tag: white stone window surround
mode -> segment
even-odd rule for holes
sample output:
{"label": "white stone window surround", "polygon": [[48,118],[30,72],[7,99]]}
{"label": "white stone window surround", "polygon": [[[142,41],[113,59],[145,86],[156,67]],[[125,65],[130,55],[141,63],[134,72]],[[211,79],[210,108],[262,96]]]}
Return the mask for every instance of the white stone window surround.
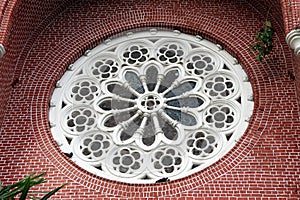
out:
{"label": "white stone window surround", "polygon": [[286,35],[286,39],[287,43],[290,47],[291,48],[294,50],[294,54],[297,56],[300,56],[300,29],[295,29],[293,30],[292,30]]}
{"label": "white stone window surround", "polygon": [[1,43],[0,45],[0,58],[2,58],[6,52],[4,47]]}
{"label": "white stone window surround", "polygon": [[[199,36],[192,36],[176,31],[159,30],[152,27],[149,31],[129,32],[123,36],[108,40],[86,53],[73,64],[69,68],[57,83],[51,99],[49,115],[49,119],[52,135],[63,152],[74,152],[72,160],[78,165],[88,171],[107,179],[130,183],[152,183],[161,178],[167,177],[171,180],[179,179],[199,171],[218,161],[222,157],[233,147],[246,130],[254,107],[252,88],[247,76],[242,67],[235,59],[218,45],[212,43]],[[169,94],[166,88],[159,88],[157,82],[163,82],[168,72],[179,86],[186,83],[182,93],[181,88],[174,92],[183,94]],[[122,98],[111,91],[107,87],[115,89],[121,83],[129,90]],[[138,118],[133,131],[122,135],[122,130]],[[125,121],[115,108],[122,108],[129,116]],[[168,85],[166,80],[164,84],[171,90],[172,84]],[[106,107],[115,106],[113,111]],[[104,125],[106,119],[110,127]],[[118,103],[125,99],[127,103]],[[142,87],[134,88],[139,83]],[[181,95],[182,101],[176,100]],[[177,106],[178,102],[185,107]],[[150,74],[158,74],[153,78]],[[180,113],[180,117],[176,118],[176,114]],[[125,95],[131,93],[130,98]]]}

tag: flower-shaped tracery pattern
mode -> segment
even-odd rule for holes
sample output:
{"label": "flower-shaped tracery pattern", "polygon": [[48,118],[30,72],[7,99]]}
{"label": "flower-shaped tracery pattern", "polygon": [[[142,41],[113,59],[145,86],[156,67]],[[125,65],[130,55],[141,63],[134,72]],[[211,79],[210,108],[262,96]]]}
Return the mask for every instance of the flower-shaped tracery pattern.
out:
{"label": "flower-shaped tracery pattern", "polygon": [[64,114],[65,118],[61,122],[63,129],[65,130],[69,137],[80,135],[96,127],[97,116],[94,110],[88,107],[84,106],[79,106],[81,107],[74,107],[67,110],[65,110]]}
{"label": "flower-shaped tracery pattern", "polygon": [[157,55],[159,61],[164,64],[172,64],[177,63],[183,60],[184,54],[183,46],[180,43],[176,42],[171,42],[169,43],[164,43],[164,44],[159,46],[158,48]]}
{"label": "flower-shaped tracery pattern", "polygon": [[105,162],[109,163],[105,166],[112,172],[110,173],[117,174],[115,175],[121,174],[126,177],[131,178],[129,177],[134,177],[142,173],[146,167],[146,164],[143,152],[139,149],[135,147],[129,146],[125,147],[124,147],[113,149],[110,154],[112,154],[111,155],[107,157],[107,161]]}
{"label": "flower-shaped tracery pattern", "polygon": [[204,111],[204,115],[205,123],[206,123],[211,127],[219,131],[224,132],[231,128],[235,126],[239,119],[238,116],[239,114],[237,106],[233,104],[229,104],[225,102],[223,102],[217,101],[219,102],[214,102],[214,104],[210,106]]}
{"label": "flower-shaped tracery pattern", "polygon": [[148,60],[150,56],[150,50],[144,45],[146,44],[140,44],[134,43],[136,44],[129,45],[122,53],[122,57],[123,61],[130,65],[140,65]]}
{"label": "flower-shaped tracery pattern", "polygon": [[85,77],[81,77],[81,78],[75,81],[71,86],[71,90],[68,90],[67,93],[69,93],[67,97],[71,100],[70,101],[76,102],[80,102],[84,104],[87,104],[94,101],[96,97],[100,95],[101,89],[100,91],[100,86],[98,85],[97,80],[92,80],[88,78],[88,79]]}
{"label": "flower-shaped tracery pattern", "polygon": [[187,72],[188,73],[192,75],[203,77],[206,77],[207,75],[212,73],[219,69],[219,65],[218,60],[215,55],[214,55],[209,52],[199,51],[195,51],[191,53],[186,60],[185,68]]}
{"label": "flower-shaped tracery pattern", "polygon": [[78,142],[79,146],[80,147],[76,149],[76,154],[81,156],[81,158],[88,162],[93,163],[97,166],[99,160],[104,159],[107,155],[108,151],[114,146],[111,140],[110,136],[102,132],[95,131],[91,131],[71,141],[77,144]]}
{"label": "flower-shaped tracery pattern", "polygon": [[116,77],[120,68],[120,62],[115,58],[114,54],[108,53],[103,53],[105,54],[100,54],[93,58],[84,69],[84,73],[88,74],[89,76],[94,77],[99,80],[103,80]]}
{"label": "flower-shaped tracery pattern", "polygon": [[154,174],[167,174],[168,176],[172,176],[172,174],[177,174],[183,170],[185,165],[187,164],[186,159],[186,157],[181,149],[175,147],[169,146],[163,146],[153,151],[153,152],[150,158],[151,164],[151,172]]}
{"label": "flower-shaped tracery pattern", "polygon": [[[201,79],[193,77],[184,77],[184,72],[180,66],[174,65],[166,68],[157,62],[153,61],[143,65],[140,69],[124,68],[119,78],[105,81],[102,84],[104,94],[99,100],[95,102],[94,106],[99,113],[102,113],[102,120],[100,120],[99,129],[104,130],[114,129],[113,136],[115,143],[120,145],[126,143],[128,144],[134,141],[141,149],[150,150],[156,148],[162,141],[167,142],[171,142],[178,145],[184,135],[184,128],[197,128],[201,126],[201,120],[199,117],[199,112],[206,108],[209,103],[209,99],[199,92],[201,84]],[[127,96],[120,96],[119,89],[126,92]],[[166,80],[173,80],[167,86],[162,84],[168,82]],[[120,107],[121,100],[123,107]]]}
{"label": "flower-shaped tracery pattern", "polygon": [[217,74],[214,74],[207,77],[204,82],[203,86],[203,90],[207,95],[213,99],[220,99],[229,98],[233,96],[239,91],[238,88],[239,86],[235,83],[237,82],[229,72],[222,71]]}
{"label": "flower-shaped tracery pattern", "polygon": [[250,114],[254,103],[247,98],[253,94],[250,83],[242,80],[248,80],[240,65],[229,62],[234,60],[228,53],[224,53],[215,45],[207,41],[187,35],[165,31],[153,31],[129,34],[116,40],[112,40],[95,48],[73,65],[62,78],[59,85],[54,91],[50,111],[50,122],[53,136],[64,152],[69,151],[75,152],[72,159],[82,167],[98,175],[109,179],[127,182],[152,183],[161,178],[177,179],[203,169],[215,162],[232,148],[233,141],[238,139],[247,128],[247,120],[241,118]]}
{"label": "flower-shaped tracery pattern", "polygon": [[217,154],[225,141],[224,135],[222,138],[222,135],[218,134],[212,129],[201,129],[191,133],[187,138],[187,139],[186,143],[188,152],[191,157],[198,161],[202,161],[203,159],[207,159]]}

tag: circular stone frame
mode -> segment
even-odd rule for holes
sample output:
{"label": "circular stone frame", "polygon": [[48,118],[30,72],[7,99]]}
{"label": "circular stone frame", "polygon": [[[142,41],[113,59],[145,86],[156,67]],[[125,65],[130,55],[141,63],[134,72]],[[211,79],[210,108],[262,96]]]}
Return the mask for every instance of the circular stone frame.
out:
{"label": "circular stone frame", "polygon": [[[152,183],[161,178],[168,177],[172,180],[182,178],[202,170],[219,160],[232,148],[246,130],[254,108],[253,93],[249,79],[240,64],[236,63],[236,59],[220,47],[198,36],[193,36],[174,31],[159,30],[153,28],[147,31],[134,32],[108,41],[89,51],[72,65],[57,84],[52,97],[49,117],[53,136],[64,153],[75,152],[72,159],[76,164],[90,172],[108,179],[131,183]],[[114,107],[113,103],[105,104],[109,99],[112,103],[115,97],[119,101],[125,101],[127,115],[136,109],[136,115],[132,114],[128,119],[119,121],[114,116],[118,111],[120,105]],[[132,138],[122,141],[122,134],[134,119],[141,118],[136,131],[129,134]],[[151,136],[155,140],[150,144],[142,142],[148,140],[144,135],[148,123],[152,123],[155,130]],[[160,152],[168,153],[174,151],[173,155],[176,161],[170,161],[170,155],[160,156],[157,162],[153,156],[156,149],[169,149]],[[163,130],[166,128],[162,121],[169,124],[178,135],[170,137],[178,139],[173,141]],[[152,88],[151,75],[156,73],[156,86]],[[189,103],[192,98],[202,101],[201,105],[195,106],[195,102]],[[173,84],[167,85],[171,76],[176,76]],[[171,106],[167,104],[175,98],[180,99]],[[173,107],[178,101],[185,106]],[[176,154],[176,147],[171,145],[179,145],[181,149]],[[105,159],[104,153],[112,159]],[[196,138],[190,140],[185,135]],[[162,167],[157,168],[151,165],[155,164]],[[112,91],[108,88],[113,88],[118,91]],[[87,135],[87,139],[83,139],[83,135]],[[113,160],[114,155],[118,160]],[[186,149],[186,154],[182,149]]]}
{"label": "circular stone frame", "polygon": [[[269,88],[264,81],[264,74],[267,74],[270,69],[268,63],[265,67],[252,56],[248,50],[248,45],[252,43],[252,38],[246,33],[229,24],[210,16],[204,15],[195,15],[191,12],[187,12],[186,18],[178,16],[171,16],[165,15],[160,19],[156,18],[154,19],[150,18],[143,24],[144,18],[136,12],[129,15],[124,19],[123,15],[117,16],[104,22],[96,21],[65,37],[63,40],[55,44],[53,51],[49,51],[42,60],[38,60],[38,67],[33,75],[24,81],[25,94],[30,104],[32,128],[38,140],[38,144],[44,155],[48,158],[50,163],[65,177],[72,181],[75,185],[78,183],[90,189],[106,195],[114,195],[126,197],[153,197],[170,196],[205,185],[230,171],[242,161],[251,151],[260,139],[261,135],[268,125],[269,113],[274,105],[268,106],[269,105],[264,94],[268,88],[268,92],[274,92],[274,88]],[[255,107],[252,118],[249,121],[249,126],[243,137],[238,141],[236,146],[225,156],[212,166],[190,176],[186,178],[170,182],[159,184],[129,184],[112,181],[101,178],[80,168],[63,154],[59,149],[51,134],[48,121],[49,101],[56,82],[63,74],[66,70],[67,66],[77,58],[81,56],[85,49],[92,48],[98,43],[106,39],[112,35],[131,29],[139,28],[146,26],[155,26],[159,27],[172,28],[176,27],[190,34],[201,34],[203,37],[208,38],[216,43],[222,43],[224,48],[238,58],[235,63],[239,62],[243,64],[248,74],[254,90]],[[81,38],[82,44],[78,45],[77,38]],[[42,37],[38,37],[36,42],[43,41]],[[203,25],[203,21],[208,22]],[[236,30],[233,34],[232,30]]]}

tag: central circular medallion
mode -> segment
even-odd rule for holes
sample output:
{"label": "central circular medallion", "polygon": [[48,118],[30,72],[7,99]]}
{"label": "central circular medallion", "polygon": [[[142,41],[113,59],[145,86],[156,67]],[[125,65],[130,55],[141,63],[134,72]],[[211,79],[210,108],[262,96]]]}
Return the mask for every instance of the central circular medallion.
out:
{"label": "central circular medallion", "polygon": [[149,93],[144,95],[138,99],[138,106],[141,111],[147,113],[151,113],[159,111],[162,107],[163,103],[163,99],[158,95],[153,93]]}
{"label": "central circular medallion", "polygon": [[67,153],[74,152],[72,160],[85,169],[100,176],[113,180],[134,183],[153,183],[158,180],[167,177],[172,180],[181,178],[203,169],[216,162],[230,150],[245,131],[253,108],[252,89],[246,74],[233,57],[216,45],[198,36],[188,35],[178,32],[152,30],[127,34],[118,38],[109,40],[92,50],[69,67],[54,91],[51,101],[50,115],[51,129],[53,136],[62,150]]}

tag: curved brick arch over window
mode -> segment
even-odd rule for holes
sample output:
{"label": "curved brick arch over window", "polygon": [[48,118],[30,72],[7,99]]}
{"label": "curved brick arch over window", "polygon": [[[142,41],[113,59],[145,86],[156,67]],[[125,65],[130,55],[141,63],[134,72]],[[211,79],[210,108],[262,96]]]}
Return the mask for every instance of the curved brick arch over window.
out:
{"label": "curved brick arch over window", "polygon": [[[284,115],[273,112],[279,107],[276,102],[280,100],[285,106],[287,101],[282,101],[285,93],[288,98],[293,96],[289,92],[283,93],[281,84],[286,80],[277,74],[279,70],[269,63],[263,64],[258,63],[249,53],[248,46],[252,41],[249,33],[236,27],[225,20],[218,20],[214,17],[204,14],[192,13],[188,7],[182,15],[166,15],[168,14],[145,11],[146,15],[140,15],[139,12],[132,11],[125,17],[121,14],[112,18],[108,17],[105,21],[90,21],[81,19],[75,22],[83,21],[83,25],[78,29],[69,28],[68,36],[62,37],[52,43],[51,38],[55,40],[52,28],[57,26],[64,32],[64,28],[57,23],[62,20],[58,17],[54,23],[48,25],[49,29],[40,34],[33,45],[27,48],[32,50],[28,55],[22,74],[21,85],[16,89],[16,93],[22,94],[23,107],[19,108],[21,115],[11,117],[7,119],[22,125],[8,132],[6,127],[8,139],[14,130],[17,134],[30,135],[28,140],[23,141],[27,143],[29,139],[37,139],[30,143],[37,150],[39,158],[33,151],[13,152],[19,155],[34,153],[34,159],[40,159],[43,154],[45,159],[36,164],[26,163],[31,169],[42,170],[49,170],[48,176],[50,180],[49,187],[56,183],[69,182],[68,187],[58,194],[63,199],[93,199],[116,196],[133,197],[140,197],[169,196],[179,194],[185,197],[189,197],[197,193],[197,197],[209,196],[213,193],[218,197],[224,194],[230,196],[236,196],[244,198],[249,197],[248,192],[255,191],[244,189],[253,185],[263,188],[258,195],[274,195],[266,189],[270,186],[261,184],[273,180],[270,187],[275,188],[280,185],[274,183],[280,179],[274,176],[272,171],[262,171],[267,166],[260,163],[268,162],[267,157],[275,151],[281,155],[278,149],[284,147],[279,144],[285,136],[274,131],[271,125],[276,124],[276,128],[284,128],[276,120]],[[183,32],[202,35],[215,43],[222,43],[225,49],[238,57],[248,73],[254,89],[256,108],[248,129],[244,135],[227,155],[207,169],[184,178],[163,184],[154,184],[144,185],[119,183],[98,177],[80,168],[61,153],[52,137],[47,119],[48,119],[49,101],[56,82],[63,75],[68,65],[78,59],[88,46],[91,50],[103,40],[112,35],[134,28],[143,27],[143,26],[164,27],[171,29],[175,27]],[[282,70],[286,70],[286,61],[284,55],[290,55],[284,46],[275,48],[284,54],[275,54],[275,56],[283,60],[280,64]],[[277,171],[284,181],[289,171],[285,171],[284,167],[294,165],[287,162],[280,164],[282,172]],[[245,25],[245,29],[252,30],[256,27],[250,22]],[[12,96],[12,102],[19,102],[18,96]],[[290,194],[291,190],[285,188],[284,195]],[[230,181],[230,190],[222,189],[227,186]],[[277,97],[278,92],[282,93],[282,97]],[[275,142],[276,149],[270,148]],[[11,166],[20,167],[14,162]],[[20,134],[25,128],[29,130]],[[256,156],[266,153],[267,156]],[[280,107],[290,113],[287,108]],[[293,129],[287,129],[290,134]],[[252,177],[259,177],[258,181]],[[11,108],[16,104],[10,104]],[[277,135],[271,138],[271,134]],[[244,181],[249,178],[250,182]],[[69,191],[75,192],[76,196]],[[64,196],[65,193],[71,196]],[[265,137],[260,137],[262,133]]]}
{"label": "curved brick arch over window", "polygon": [[72,64],[58,83],[51,100],[50,118],[51,130],[55,139],[59,143],[61,150],[74,153],[73,161],[87,170],[100,176],[119,181],[134,183],[152,183],[167,176],[170,180],[175,180],[196,172],[212,164],[227,153],[241,136],[246,129],[253,110],[253,96],[249,79],[236,60],[218,46],[198,36],[193,36],[174,31],[160,31],[153,28],[147,31],[131,33],[100,45]]}
{"label": "curved brick arch over window", "polygon": [[[170,182],[171,186],[163,186],[149,185],[143,186],[139,185],[133,188],[131,187],[132,193],[126,192],[129,186],[121,183],[115,190],[115,182],[111,182],[104,179],[103,180],[78,169],[75,164],[73,164],[55,152],[57,149],[56,144],[49,135],[50,130],[47,124],[45,124],[40,127],[45,127],[49,132],[36,132],[41,133],[37,136],[42,139],[41,147],[53,164],[63,171],[64,174],[77,182],[79,182],[93,189],[114,195],[129,196],[138,196],[147,193],[157,196],[170,195],[196,187],[212,180],[221,175],[239,162],[249,151],[255,143],[249,141],[257,141],[259,134],[260,133],[254,132],[251,125],[248,130],[253,130],[245,136],[240,141],[239,150],[233,149],[231,154],[227,155],[212,167],[203,171],[203,172],[192,175],[187,179],[181,179],[177,181]],[[215,19],[202,16],[198,16],[200,21],[204,20],[210,22],[221,29],[217,29],[212,35],[207,29],[211,26],[203,27],[203,30],[198,30],[199,31],[216,38],[222,35],[226,27],[228,30],[225,38],[228,39],[231,49],[236,45],[238,50],[239,42],[242,42],[241,38],[231,34],[229,30],[233,28],[229,25],[219,24],[213,20]],[[252,70],[261,71],[265,70],[262,68],[249,68],[248,62],[255,62],[248,52],[244,55],[240,55],[240,60],[245,60],[244,64],[253,83],[257,83],[259,78],[257,76],[253,76]],[[64,69],[52,67],[53,73],[40,69],[33,78],[41,76],[37,74],[44,74],[52,80],[54,75],[57,78],[62,75]],[[48,54],[44,61],[40,64],[49,66],[48,65],[53,62],[54,57],[59,59],[58,55],[53,52]],[[51,94],[39,89],[40,90],[36,90],[36,98],[46,95],[46,98],[50,98]],[[91,34],[87,37],[83,33],[81,37],[87,38],[85,46],[90,43],[94,43],[94,39]],[[65,52],[59,56],[62,58],[70,57],[71,59],[75,56],[64,50],[60,51]],[[186,25],[179,19],[173,19],[179,21],[173,24],[182,24],[183,29],[188,30],[191,25]],[[41,110],[33,98],[32,105],[34,111],[36,109]],[[98,26],[95,22],[94,36],[97,38],[101,37],[96,30]],[[70,41],[69,45],[73,45],[75,49],[80,49],[75,42]],[[32,113],[35,118],[40,118],[40,111]],[[244,35],[243,41],[249,37],[241,32],[240,35]],[[263,117],[268,119],[268,115],[261,114],[259,118]],[[128,24],[134,24],[134,22],[126,24],[124,24],[124,29],[128,28]],[[119,21],[117,19],[115,27],[120,27]],[[130,27],[132,28],[140,27],[138,23]],[[45,111],[47,114],[48,107],[44,106]],[[253,84],[255,93],[257,85]],[[69,43],[66,41],[61,41],[62,44]],[[91,30],[91,24],[86,30]],[[153,26],[160,24],[153,22]],[[193,22],[195,23],[198,21],[193,18]],[[62,48],[61,44],[57,44],[58,47]],[[114,18],[109,24],[113,24]],[[74,34],[74,37],[78,37],[78,34]],[[54,85],[54,81],[48,83]],[[35,126],[38,130],[40,126]],[[171,22],[165,24],[171,25]],[[256,97],[258,98],[258,93],[256,93]],[[47,146],[43,144],[52,144]],[[258,115],[255,111],[254,115]],[[197,30],[192,30],[193,33]],[[105,34],[105,31],[100,33]],[[254,116],[254,121],[257,119]],[[234,53],[239,54],[239,52]]]}

